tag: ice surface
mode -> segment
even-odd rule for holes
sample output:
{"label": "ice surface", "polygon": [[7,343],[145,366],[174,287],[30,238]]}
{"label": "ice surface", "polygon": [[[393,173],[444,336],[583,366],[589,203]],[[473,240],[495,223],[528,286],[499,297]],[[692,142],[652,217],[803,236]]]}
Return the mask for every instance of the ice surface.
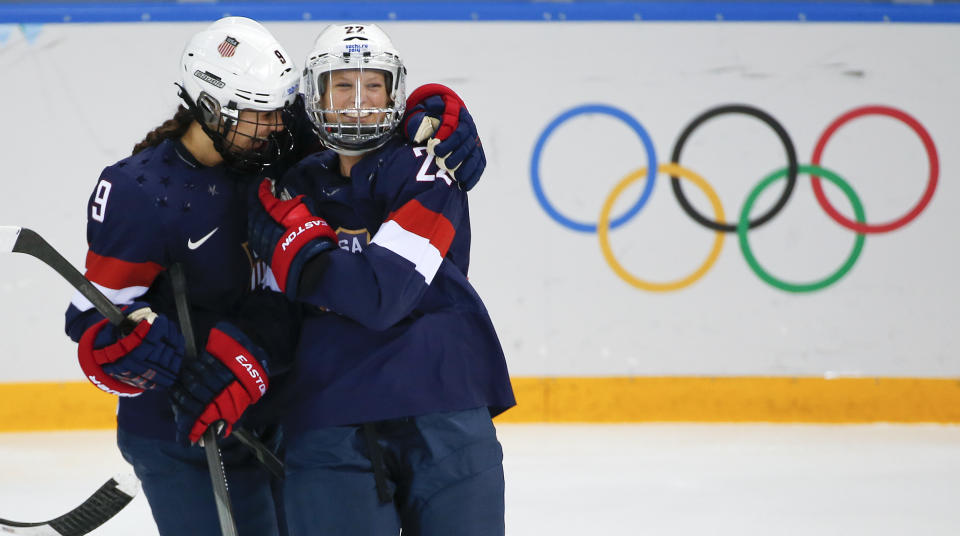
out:
{"label": "ice surface", "polygon": [[[866,425],[860,426],[659,424],[650,425],[501,425],[497,428],[505,453],[508,535],[740,535],[960,535],[960,508],[955,507],[960,491],[960,427],[929,425]],[[0,434],[0,517],[22,522],[44,520],[73,509],[113,474],[128,468],[115,447],[113,431]],[[96,536],[156,536],[145,498],[141,494],[113,519],[92,534]]]}

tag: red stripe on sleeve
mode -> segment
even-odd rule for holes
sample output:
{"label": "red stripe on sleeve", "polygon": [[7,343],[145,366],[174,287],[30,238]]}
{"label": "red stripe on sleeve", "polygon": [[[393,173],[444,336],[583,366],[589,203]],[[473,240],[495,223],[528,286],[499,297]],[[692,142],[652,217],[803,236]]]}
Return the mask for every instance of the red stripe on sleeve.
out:
{"label": "red stripe on sleeve", "polygon": [[452,223],[442,214],[428,209],[415,199],[408,202],[399,209],[390,215],[389,219],[393,220],[404,229],[429,240],[431,244],[439,250],[441,256],[445,256],[455,236],[456,232]]}
{"label": "red stripe on sleeve", "polygon": [[113,289],[121,289],[133,286],[141,286],[148,287],[152,284],[156,277],[164,268],[159,264],[152,262],[144,262],[138,263],[125,261],[111,257],[99,255],[89,250],[86,259],[86,277],[97,284]]}

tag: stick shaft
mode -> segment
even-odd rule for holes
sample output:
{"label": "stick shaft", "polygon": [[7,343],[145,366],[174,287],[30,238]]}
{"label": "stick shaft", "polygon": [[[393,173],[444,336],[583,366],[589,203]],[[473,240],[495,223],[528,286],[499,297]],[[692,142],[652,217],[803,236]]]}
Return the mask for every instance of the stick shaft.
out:
{"label": "stick shaft", "polygon": [[[223,536],[237,536],[237,532],[225,472],[214,426],[210,426],[203,434],[202,441],[206,456],[220,525]],[[190,313],[187,292],[186,278],[181,264],[177,263],[169,268],[180,326],[185,342],[185,353],[187,359],[196,359],[198,354]]]}
{"label": "stick shaft", "polygon": [[78,270],[37,233],[27,228],[12,228],[8,226],[0,227],[0,236],[7,237],[2,242],[7,243],[13,233],[10,229],[19,229],[9,251],[30,255],[40,260],[52,268],[72,285],[76,289],[112,324],[122,329],[132,331],[136,324],[129,321],[120,309],[114,304]]}

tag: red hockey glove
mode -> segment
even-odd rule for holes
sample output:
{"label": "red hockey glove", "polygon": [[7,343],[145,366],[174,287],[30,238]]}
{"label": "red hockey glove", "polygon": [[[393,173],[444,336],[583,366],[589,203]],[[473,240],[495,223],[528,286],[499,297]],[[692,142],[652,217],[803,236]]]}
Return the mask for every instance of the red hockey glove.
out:
{"label": "red hockey glove", "polygon": [[336,248],[338,237],[323,218],[316,216],[307,199],[300,195],[288,200],[281,200],[274,195],[271,180],[265,179],[260,185],[248,215],[248,239],[253,250],[270,265],[280,290],[292,298],[296,297],[300,274],[306,262],[319,254]]}
{"label": "red hockey glove", "polygon": [[428,84],[418,88],[408,97],[406,107],[406,118],[403,123],[405,136],[415,143],[427,142],[428,153],[435,158],[439,167],[447,172],[449,176],[460,183],[464,191],[468,191],[478,182],[486,164],[485,155],[473,120],[459,96],[448,87],[438,84]]}
{"label": "red hockey glove", "polygon": [[196,443],[208,427],[222,420],[226,425],[222,432],[224,437],[229,435],[234,425],[250,405],[256,402],[266,393],[268,386],[267,357],[265,352],[234,326],[226,322],[220,322],[211,330],[204,352],[196,359],[186,361],[183,365],[180,376],[171,390],[172,404],[174,409],[178,441]]}
{"label": "red hockey glove", "polygon": [[184,340],[177,327],[164,316],[154,313],[145,302],[137,302],[123,309],[134,311],[128,316],[138,324],[131,333],[121,337],[117,329],[105,319],[86,330],[79,341],[78,356],[81,368],[89,380],[99,388],[109,393],[121,396],[137,396],[145,390],[171,386],[179,373],[184,352]]}

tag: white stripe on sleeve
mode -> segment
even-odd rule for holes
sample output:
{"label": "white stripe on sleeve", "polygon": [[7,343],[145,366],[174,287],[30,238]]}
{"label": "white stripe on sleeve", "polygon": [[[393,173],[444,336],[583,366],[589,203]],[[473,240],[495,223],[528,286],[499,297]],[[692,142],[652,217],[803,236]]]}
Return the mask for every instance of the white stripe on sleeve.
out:
{"label": "white stripe on sleeve", "polygon": [[424,278],[429,286],[443,260],[438,249],[432,245],[428,239],[408,231],[392,220],[388,220],[380,228],[371,241],[371,243],[376,243],[380,246],[388,249],[415,264],[416,269]]}
{"label": "white stripe on sleeve", "polygon": [[[105,287],[95,283],[91,283],[97,288],[112,302],[119,306],[131,304],[137,298],[147,293],[148,287],[142,286],[133,286],[118,290]],[[93,308],[93,304],[77,290],[70,303],[80,311],[83,312]]]}

